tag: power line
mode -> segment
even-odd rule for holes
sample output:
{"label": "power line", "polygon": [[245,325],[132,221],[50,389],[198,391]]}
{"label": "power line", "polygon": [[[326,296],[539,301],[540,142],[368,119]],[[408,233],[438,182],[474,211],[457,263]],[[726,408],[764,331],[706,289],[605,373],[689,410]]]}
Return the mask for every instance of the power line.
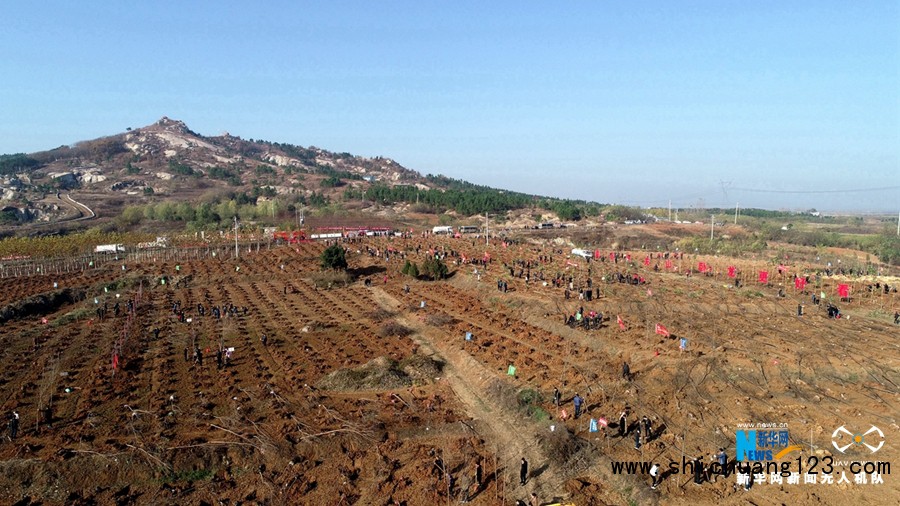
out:
{"label": "power line", "polygon": [[881,191],[900,189],[900,186],[890,186],[886,187],[882,187],[858,189],[826,190],[777,190],[757,189],[734,187],[730,187],[731,190],[750,192],[763,193],[790,194],[822,194],[845,193],[855,193]]}

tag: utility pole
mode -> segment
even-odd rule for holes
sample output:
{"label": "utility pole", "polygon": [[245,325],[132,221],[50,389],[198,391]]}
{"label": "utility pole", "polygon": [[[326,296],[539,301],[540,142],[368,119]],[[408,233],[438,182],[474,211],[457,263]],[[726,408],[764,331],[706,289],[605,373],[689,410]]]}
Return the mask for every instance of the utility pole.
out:
{"label": "utility pole", "polygon": [[900,236],[900,213],[898,213],[898,220],[897,235]]}
{"label": "utility pole", "polygon": [[714,215],[711,215],[711,224],[710,239],[711,243],[713,240],[714,226],[715,224],[714,219],[715,219]]}
{"label": "utility pole", "polygon": [[235,243],[235,258],[238,259],[239,257],[238,236],[238,219],[236,215],[234,217]]}
{"label": "utility pole", "polygon": [[736,226],[738,217],[739,211],[739,201],[736,205],[735,216],[734,223]]}
{"label": "utility pole", "polygon": [[672,215],[671,200],[669,200],[668,205],[668,219],[670,223],[672,220]]}

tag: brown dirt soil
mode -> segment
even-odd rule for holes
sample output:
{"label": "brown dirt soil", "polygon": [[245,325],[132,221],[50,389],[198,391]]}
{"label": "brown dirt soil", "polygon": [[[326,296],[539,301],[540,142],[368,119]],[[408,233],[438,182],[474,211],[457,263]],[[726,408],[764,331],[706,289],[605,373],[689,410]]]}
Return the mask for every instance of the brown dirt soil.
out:
{"label": "brown dirt soil", "polygon": [[[895,461],[898,456],[899,333],[891,315],[900,308],[900,295],[867,289],[872,282],[850,278],[853,300],[837,301],[837,279],[823,275],[814,289],[816,264],[789,265],[788,276],[761,262],[714,257],[666,261],[631,250],[631,260],[583,262],[546,240],[484,244],[470,238],[420,237],[404,239],[372,238],[348,244],[350,266],[361,278],[345,287],[321,289],[310,280],[324,245],[307,243],[242,256],[180,262],[182,283],[161,285],[158,278],[175,275],[175,262],[160,261],[129,265],[126,277],[145,281],[104,292],[124,274],[111,265],[84,272],[2,280],[1,306],[60,287],[86,291],[87,298],[35,315],[10,320],[0,327],[0,400],[4,414],[16,409],[22,417],[18,438],[0,443],[0,504],[454,504],[481,460],[485,482],[472,504],[511,504],[535,491],[545,504],[557,500],[579,504],[896,504],[900,496],[897,478],[885,474],[880,484],[839,484],[756,484],[750,491],[734,490],[735,476],[694,487],[684,474],[669,475],[654,492],[646,475],[614,475],[613,460],[680,462],[682,456],[707,458],[721,446],[733,457],[738,423],[787,423],[791,442],[803,448],[785,459],[834,456],[835,460]],[[842,424],[856,431],[878,425],[886,443],[876,455],[838,454],[831,444],[831,433]],[[438,283],[414,280],[398,273],[406,257],[420,265],[429,251],[447,252],[452,277]],[[636,451],[631,437],[616,437],[618,413],[628,407],[630,422],[649,416],[656,436]],[[605,314],[600,329],[569,328],[562,321],[580,307]],[[599,297],[590,301],[564,298],[564,289],[549,282],[558,275],[578,287],[590,279]],[[550,397],[556,386],[570,415],[575,392],[585,397],[586,415],[561,421]],[[844,319],[828,319],[823,305],[811,304],[812,288],[840,307]],[[217,369],[215,349],[236,348],[228,367]],[[792,274],[811,275],[809,293],[794,292]],[[210,306],[237,305],[238,314],[212,318]],[[608,431],[588,433],[589,417],[612,421]],[[644,276],[643,286],[612,281],[618,273]],[[528,483],[519,486],[519,460],[524,457],[531,463]],[[184,358],[195,345],[205,353],[202,366]],[[455,480],[449,497],[447,480],[434,468],[438,459]],[[94,297],[111,308],[105,319],[96,319]],[[744,286],[735,288],[727,266],[736,265]],[[460,263],[491,253],[488,267]],[[770,283],[758,285],[755,271],[769,269]],[[42,422],[40,409],[52,405],[52,424]],[[712,266],[712,276],[695,272],[699,260]],[[172,307],[178,302],[191,322],[179,321]],[[633,381],[620,377],[623,360],[631,366]],[[665,324],[672,337],[655,334],[655,323]],[[508,281],[508,293],[497,291],[497,279]],[[136,301],[133,315],[124,308],[126,300]],[[681,337],[689,340],[685,352],[677,348]],[[804,316],[796,317],[797,303],[804,303]],[[617,240],[604,231],[602,242]]]}

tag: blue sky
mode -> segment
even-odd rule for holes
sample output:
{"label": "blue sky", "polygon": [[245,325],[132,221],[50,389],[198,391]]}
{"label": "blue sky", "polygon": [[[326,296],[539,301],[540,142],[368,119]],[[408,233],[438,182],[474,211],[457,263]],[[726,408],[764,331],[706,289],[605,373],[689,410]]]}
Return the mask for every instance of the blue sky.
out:
{"label": "blue sky", "polygon": [[[165,115],[182,121],[204,135],[231,134],[371,156],[387,156],[412,169],[525,192],[617,203],[692,205],[791,208],[894,210],[900,208],[900,51],[900,4],[895,1],[735,2],[713,0],[674,2],[394,2],[18,2],[0,7],[0,153],[33,152],[146,125]],[[790,194],[736,190],[817,191],[891,187],[871,192]]]}

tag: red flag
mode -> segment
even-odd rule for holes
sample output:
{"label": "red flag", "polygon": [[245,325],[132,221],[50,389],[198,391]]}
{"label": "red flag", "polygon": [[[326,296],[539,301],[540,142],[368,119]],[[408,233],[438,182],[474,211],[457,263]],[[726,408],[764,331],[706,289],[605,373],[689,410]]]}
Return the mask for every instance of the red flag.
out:
{"label": "red flag", "polygon": [[729,266],[728,269],[728,276],[732,278],[736,277],[736,268],[733,266]]}
{"label": "red flag", "polygon": [[797,290],[801,290],[801,291],[805,289],[806,282],[807,281],[803,278],[797,277],[799,278],[795,278],[795,289]]}
{"label": "red flag", "polygon": [[650,259],[649,257],[645,257],[643,262],[645,266],[649,266],[650,264]]}
{"label": "red flag", "polygon": [[707,271],[708,267],[708,265],[704,262],[699,262],[698,265],[698,271],[702,273],[704,273]]}
{"label": "red flag", "polygon": [[838,293],[841,298],[848,298],[850,295],[850,288],[848,284],[839,284],[838,287]]}
{"label": "red flag", "polygon": [[119,359],[118,354],[114,354],[112,363],[113,369],[116,369],[119,363]]}
{"label": "red flag", "polygon": [[621,330],[626,330],[626,328],[624,322],[618,314],[617,317],[617,323]]}
{"label": "red flag", "polygon": [[666,260],[665,263],[665,269],[669,270],[673,268],[673,262],[670,260]]}
{"label": "red flag", "polygon": [[767,283],[768,279],[768,272],[766,271],[759,271],[759,282],[764,284]]}
{"label": "red flag", "polygon": [[601,255],[601,251],[598,249],[596,249],[593,255],[595,259],[600,259]]}
{"label": "red flag", "polygon": [[658,323],[657,322],[655,329],[656,334],[658,334],[666,337],[670,337],[670,334],[664,326]]}

